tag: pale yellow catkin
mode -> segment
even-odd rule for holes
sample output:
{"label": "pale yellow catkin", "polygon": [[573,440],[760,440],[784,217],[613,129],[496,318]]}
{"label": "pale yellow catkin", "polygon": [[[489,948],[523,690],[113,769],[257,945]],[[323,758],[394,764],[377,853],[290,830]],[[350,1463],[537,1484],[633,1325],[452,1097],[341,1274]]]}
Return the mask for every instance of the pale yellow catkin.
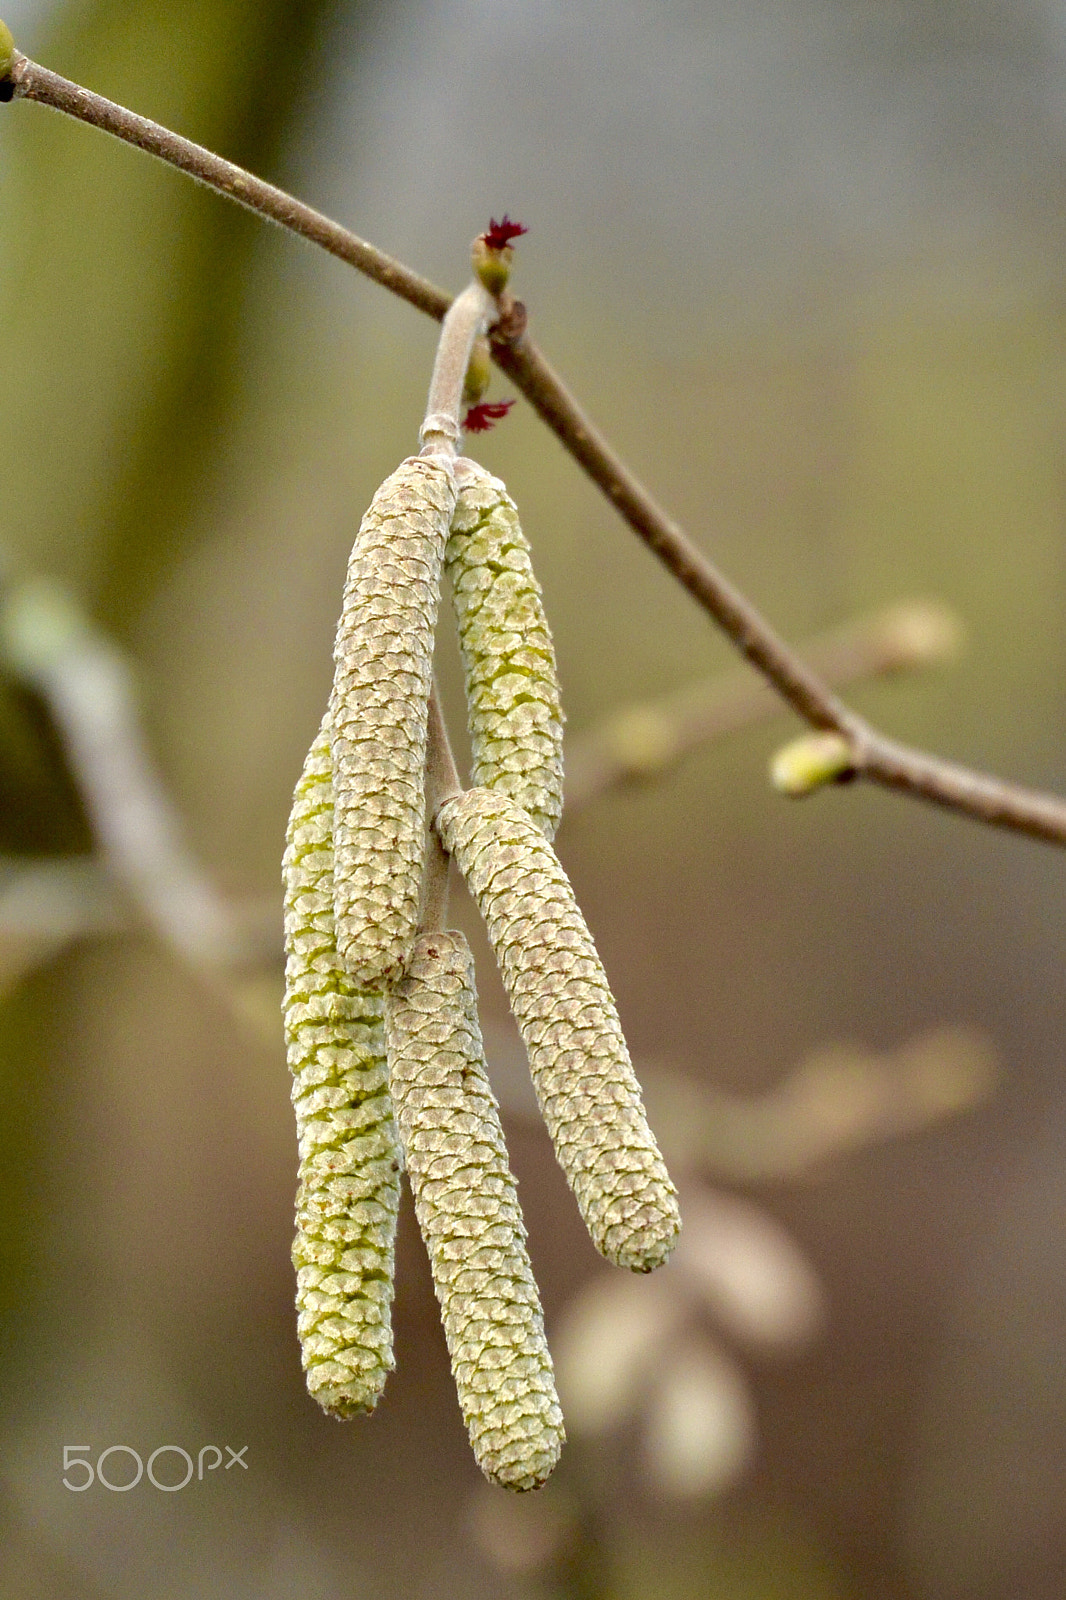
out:
{"label": "pale yellow catkin", "polygon": [[525,1245],[525,1231],[495,1101],[485,1070],[471,955],[462,933],[448,931],[420,934],[413,947],[405,974],[387,998],[385,1015],[390,1081],[420,1228],[426,1243],[461,1407],[477,1462],[488,1478],[514,1490],[534,1489],[546,1479],[558,1459],[564,1434],[538,1294]]}
{"label": "pale yellow catkin", "polygon": [[459,490],[445,557],[451,584],[464,667],[475,784],[507,794],[526,810],[549,839],[555,836],[563,804],[562,713],[554,647],[517,510],[503,483],[474,462],[464,459],[457,464]]}
{"label": "pale yellow catkin", "polygon": [[390,1316],[401,1153],[387,1085],[381,995],[360,988],[348,975],[337,953],[334,933],[331,756],[328,716],[314,741],[295,792],[284,859],[286,976],[284,1017],[300,1156],[293,1259],[297,1274],[298,1331],[309,1391],[328,1412],[343,1418],[372,1409],[394,1364]]}
{"label": "pale yellow catkin", "polygon": [[361,524],[348,568],[335,648],[335,676],[329,711],[333,728],[334,839],[336,862],[334,899],[338,950],[355,982],[378,988],[397,978],[417,929],[425,850],[424,776],[427,718],[442,561],[456,494],[453,464],[446,460],[415,457],[406,459],[378,490]]}
{"label": "pale yellow catkin", "polygon": [[470,790],[443,805],[436,818],[442,841],[455,859],[481,911],[527,1052],[537,1097],[551,1138],[595,1246],[610,1262],[648,1272],[666,1259],[681,1227],[676,1193],[645,1117],[642,1099],[601,963],[566,876],[552,848],[521,807],[505,795],[483,788]]}

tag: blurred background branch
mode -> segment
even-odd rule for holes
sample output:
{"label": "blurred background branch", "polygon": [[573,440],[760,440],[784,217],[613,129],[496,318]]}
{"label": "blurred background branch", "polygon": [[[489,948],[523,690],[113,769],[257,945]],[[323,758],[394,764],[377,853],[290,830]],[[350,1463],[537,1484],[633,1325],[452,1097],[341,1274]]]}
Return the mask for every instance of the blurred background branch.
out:
{"label": "blurred background branch", "polygon": [[[611,789],[663,776],[671,767],[704,744],[780,714],[781,704],[770,688],[740,670],[687,686],[654,700],[625,707],[604,720],[600,726],[567,740],[567,805],[570,812]],[[946,608],[927,601],[900,602],[869,617],[859,618],[803,646],[800,652],[824,681],[834,688],[950,662],[961,646],[961,622]]]}

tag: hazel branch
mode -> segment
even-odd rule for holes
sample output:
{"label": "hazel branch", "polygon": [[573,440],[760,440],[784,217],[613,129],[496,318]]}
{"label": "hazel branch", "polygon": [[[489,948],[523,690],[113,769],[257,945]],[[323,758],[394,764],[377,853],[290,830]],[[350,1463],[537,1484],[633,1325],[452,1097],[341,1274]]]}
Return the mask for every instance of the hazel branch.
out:
{"label": "hazel branch", "polygon": [[[528,336],[523,305],[501,291],[495,303],[500,317],[491,330],[493,357],[631,527],[684,588],[717,621],[734,644],[811,728],[840,734],[851,750],[853,774],[996,826],[1061,845],[1066,844],[1066,799],[1004,781],[889,739],[844,704],[674,522],[611,447]],[[35,100],[117,136],[176,167],[247,208],[329,251],[432,317],[442,320],[451,302],[443,291],[310,207],[199,146],[39,66],[13,48],[7,31],[0,57],[0,98]]]}
{"label": "hazel branch", "polygon": [[328,251],[428,315],[441,321],[450,306],[451,297],[415,272],[294,197],[180,135],[46,69],[14,49],[5,82],[0,83],[0,98],[33,100],[96,127],[164,161],[248,209]]}
{"label": "hazel branch", "polygon": [[[718,739],[778,716],[783,707],[770,686],[738,668],[686,686],[655,699],[632,704],[607,717],[601,724],[568,740],[566,756],[566,801],[568,814],[610,791],[659,778],[693,752]],[[958,650],[962,627],[950,611],[928,601],[901,602],[872,615],[859,618],[809,641],[801,651],[810,668],[833,687],[919,670],[943,663]]]}

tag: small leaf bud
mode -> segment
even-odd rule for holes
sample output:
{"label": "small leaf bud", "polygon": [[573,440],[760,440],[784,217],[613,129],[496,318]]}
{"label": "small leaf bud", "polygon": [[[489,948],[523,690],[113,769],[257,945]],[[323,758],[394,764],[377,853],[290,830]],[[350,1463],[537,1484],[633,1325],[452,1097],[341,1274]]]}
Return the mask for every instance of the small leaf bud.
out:
{"label": "small leaf bud", "polygon": [[894,606],[884,613],[881,621],[880,642],[888,660],[888,665],[898,670],[940,664],[951,660],[959,654],[964,644],[964,630],[960,619],[946,607],[931,601],[911,601]]}
{"label": "small leaf bud", "polygon": [[851,747],[841,735],[830,732],[804,734],[777,751],[770,764],[771,783],[781,794],[797,798],[804,797],[829,783],[846,781],[854,775],[855,769]]}
{"label": "small leaf bud", "polygon": [[6,24],[0,20],[0,81],[7,79],[10,75],[17,52],[12,35]]}
{"label": "small leaf bud", "polygon": [[487,290],[496,297],[507,287],[513,260],[513,249],[510,245],[500,249],[490,249],[485,240],[485,236],[481,235],[474,240],[472,248],[472,264],[475,275]]}
{"label": "small leaf bud", "polygon": [[491,360],[490,349],[487,339],[480,338],[475,341],[471,354],[464,383],[463,400],[466,405],[473,406],[483,397],[491,378]]}
{"label": "small leaf bud", "polygon": [[472,242],[472,264],[475,275],[489,292],[498,297],[507,286],[514,254],[511,240],[527,232],[525,226],[512,222],[506,214],[499,222],[492,220],[488,229]]}
{"label": "small leaf bud", "polygon": [[11,669],[29,681],[38,682],[52,671],[58,663],[83,646],[91,636],[90,624],[72,596],[58,584],[43,578],[28,581],[9,592],[0,606],[0,653]]}

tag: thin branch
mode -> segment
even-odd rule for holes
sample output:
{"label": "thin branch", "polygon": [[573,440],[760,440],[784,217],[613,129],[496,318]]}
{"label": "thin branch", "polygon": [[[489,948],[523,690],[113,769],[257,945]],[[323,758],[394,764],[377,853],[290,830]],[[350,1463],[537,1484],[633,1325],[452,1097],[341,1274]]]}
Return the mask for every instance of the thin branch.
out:
{"label": "thin branch", "polygon": [[6,664],[44,697],[63,740],[65,751],[107,865],[152,926],[194,966],[209,968],[239,961],[245,941],[228,904],[220,897],[187,844],[180,821],[152,761],[142,735],[131,668],[119,651],[57,587],[38,579],[10,591],[0,604],[0,651]]}
{"label": "thin branch", "polygon": [[524,332],[510,345],[494,339],[493,356],[623,517],[690,594],[710,613],[742,652],[805,721],[818,728],[840,729],[851,721],[851,713],[786,645],[748,600],[716,568],[665,513],[609,444]]}
{"label": "thin branch", "polygon": [[437,931],[446,927],[447,919],[450,858],[439,838],[434,822],[438,810],[447,801],[463,791],[451,745],[435,679],[429,703],[427,731],[426,798],[429,825],[421,921],[421,931]]}
{"label": "thin branch", "polygon": [[292,196],[176,133],[58,75],[16,52],[7,83],[13,98],[31,99],[99,128],[185,172],[198,181],[333,254],[436,320],[442,320],[452,301],[450,296],[421,276]]}
{"label": "thin branch", "polygon": [[462,786],[443,715],[437,685],[434,679],[428,710],[426,778],[427,811],[431,819],[435,819],[436,814],[444,803],[462,793]]}
{"label": "thin branch", "polygon": [[[984,775],[888,739],[848,708],[799,658],[754,607],[698,549],[618,457],[526,334],[524,308],[505,294],[499,304],[503,314],[493,331],[493,356],[636,533],[805,722],[815,728],[839,732],[853,749],[855,774],[990,824],[1066,845],[1066,800]],[[452,303],[443,291],[306,205],[201,147],[35,64],[15,51],[0,97],[36,100],[108,132],[177,167],[249,209],[329,251],[439,321]]]}
{"label": "thin branch", "polygon": [[425,418],[420,433],[423,454],[445,454],[454,460],[462,432],[460,420],[464,386],[474,344],[484,333],[496,310],[494,299],[476,278],[455,300],[444,317],[431,378]]}
{"label": "thin branch", "polygon": [[[566,816],[609,791],[658,779],[690,753],[717,739],[780,715],[784,707],[769,685],[739,667],[654,699],[632,704],[607,717],[600,725],[566,742]],[[962,629],[952,613],[927,601],[897,604],[815,638],[801,649],[802,658],[827,684],[837,686],[920,669],[942,662],[956,651]]]}
{"label": "thin branch", "polygon": [[841,733],[853,751],[855,774],[987,823],[1061,845],[1066,844],[1066,801],[1057,796],[1009,783],[886,738],[839,700],[665,513],[607,443],[524,333],[510,345],[494,342],[493,356],[633,529],[678,580],[719,623],[738,648],[804,720],[814,728]]}

